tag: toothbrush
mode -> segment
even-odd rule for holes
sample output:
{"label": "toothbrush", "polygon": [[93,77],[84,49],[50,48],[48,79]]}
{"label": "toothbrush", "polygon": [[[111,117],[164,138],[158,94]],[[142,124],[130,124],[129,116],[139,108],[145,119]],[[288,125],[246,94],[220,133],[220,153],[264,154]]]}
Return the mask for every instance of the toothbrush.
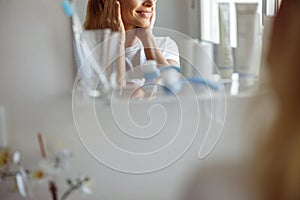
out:
{"label": "toothbrush", "polygon": [[[216,91],[220,91],[220,86],[216,83],[202,78],[200,77],[195,77],[187,78],[186,80],[178,79],[178,77],[167,75],[162,74],[162,72],[170,71],[171,72],[177,73],[181,73],[181,68],[176,66],[169,66],[158,68],[157,67],[157,62],[153,60],[149,60],[143,65],[141,67],[144,74],[144,78],[146,79],[146,82],[150,82],[154,85],[152,91],[152,96],[157,90],[157,88],[159,84],[154,80],[156,80],[160,77],[161,77],[164,84],[164,88],[166,93],[176,93],[180,91],[182,87],[183,84],[190,83],[207,86],[208,87]],[[147,85],[143,85],[144,88],[147,89]]]}
{"label": "toothbrush", "polygon": [[186,78],[188,79],[181,81],[184,83],[194,83],[199,85],[203,85],[208,87],[216,91],[219,91],[220,89],[220,88],[219,84],[216,83],[202,78],[200,77],[192,77],[190,78]]}
{"label": "toothbrush", "polygon": [[[80,52],[78,53],[79,57],[79,60],[83,60],[83,64],[85,59],[86,60],[89,55],[90,57],[89,61],[90,61],[93,68],[100,78],[104,86],[108,86],[109,84],[106,78],[107,77],[100,75],[102,74],[99,65],[93,56],[92,56],[87,44],[85,41],[80,40],[80,35],[81,35],[83,31],[78,14],[75,12],[72,3],[74,2],[71,0],[66,0],[62,2],[62,8],[68,17],[71,17],[72,21],[72,26],[75,42],[74,40],[76,50],[78,51],[79,50]],[[82,55],[86,55],[84,59]],[[83,52],[80,51],[81,49]],[[106,88],[104,89],[109,89],[107,88]]]}

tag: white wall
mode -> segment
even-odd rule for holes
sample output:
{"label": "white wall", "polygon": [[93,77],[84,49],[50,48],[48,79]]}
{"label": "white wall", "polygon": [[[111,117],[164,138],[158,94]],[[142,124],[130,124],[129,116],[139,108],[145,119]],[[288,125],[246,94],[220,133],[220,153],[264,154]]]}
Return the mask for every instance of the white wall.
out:
{"label": "white wall", "polygon": [[157,3],[157,21],[155,25],[155,26],[159,27],[172,29],[181,32],[185,34],[189,34],[189,27],[190,23],[188,23],[188,16],[189,18],[188,12],[191,0],[158,0]]}
{"label": "white wall", "polygon": [[30,97],[34,99],[45,98],[56,95],[63,94],[70,91],[72,85],[74,73],[72,68],[72,64],[71,55],[72,57],[70,30],[69,20],[64,15],[60,8],[60,0],[56,0],[51,2],[47,0],[29,0],[25,2],[21,2],[17,0],[0,1],[0,23],[1,27],[0,32],[0,71],[1,77],[0,81],[1,101],[2,104],[13,100],[20,102]]}

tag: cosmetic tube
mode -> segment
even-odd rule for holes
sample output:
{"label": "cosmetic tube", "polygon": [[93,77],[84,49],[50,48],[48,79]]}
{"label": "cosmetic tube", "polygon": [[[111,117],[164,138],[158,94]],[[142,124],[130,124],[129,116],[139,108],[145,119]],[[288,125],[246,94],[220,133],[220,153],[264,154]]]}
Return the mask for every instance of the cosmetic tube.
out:
{"label": "cosmetic tube", "polygon": [[235,52],[235,72],[239,73],[240,79],[244,80],[243,82],[248,85],[254,83],[258,78],[260,69],[260,65],[262,46],[262,29],[260,21],[260,15],[258,11],[259,6],[258,3],[251,3],[246,4],[238,3],[236,4],[237,18],[237,23],[238,27],[237,30],[238,44],[237,48]]}
{"label": "cosmetic tube", "polygon": [[220,30],[220,44],[215,46],[215,60],[219,70],[219,72],[222,78],[227,79],[231,78],[232,74],[233,74],[234,64],[233,53],[232,48],[230,42],[230,4],[228,3],[219,3],[219,10]]}

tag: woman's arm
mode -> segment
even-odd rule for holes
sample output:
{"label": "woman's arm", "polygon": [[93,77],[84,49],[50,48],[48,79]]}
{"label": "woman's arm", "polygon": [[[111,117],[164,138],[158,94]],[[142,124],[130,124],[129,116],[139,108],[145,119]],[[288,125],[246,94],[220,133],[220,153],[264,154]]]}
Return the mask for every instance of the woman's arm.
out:
{"label": "woman's arm", "polygon": [[144,49],[147,60],[156,60],[158,64],[158,66],[179,66],[179,62],[178,64],[175,60],[170,59],[166,59],[163,55],[158,46],[155,38],[152,31],[153,29],[156,18],[156,12],[154,8],[154,12],[151,18],[150,26],[146,28],[138,28],[136,31],[136,35],[141,41],[144,47]]}
{"label": "woman's arm", "polygon": [[143,44],[145,53],[147,60],[156,60],[158,64],[158,66],[176,66],[180,65],[174,60],[169,59],[165,59],[157,45],[155,37],[151,34],[151,35],[146,36],[146,38],[142,40],[141,40]]}

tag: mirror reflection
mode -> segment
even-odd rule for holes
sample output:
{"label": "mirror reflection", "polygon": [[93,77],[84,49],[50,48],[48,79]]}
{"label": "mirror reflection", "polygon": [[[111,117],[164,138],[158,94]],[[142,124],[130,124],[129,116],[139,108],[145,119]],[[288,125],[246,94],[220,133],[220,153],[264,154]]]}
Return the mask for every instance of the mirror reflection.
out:
{"label": "mirror reflection", "polygon": [[[79,80],[83,80],[84,86],[90,88],[90,96],[107,95],[112,88],[131,88],[133,94],[137,93],[137,97],[145,97],[144,85],[152,84],[169,90],[173,93],[180,92],[184,81],[185,83],[202,85],[208,89],[220,89],[223,85],[232,96],[240,93],[244,88],[253,89],[261,76],[262,67],[264,58],[262,56],[265,49],[263,33],[263,27],[269,25],[264,23],[268,13],[270,14],[270,6],[274,9],[278,2],[268,3],[258,0],[237,0],[233,1],[223,0],[208,1],[194,0],[186,2],[166,2],[154,0],[76,0],[74,4],[77,17],[73,17],[73,28],[76,24],[81,27],[74,30],[77,39],[75,48],[77,55],[77,62],[79,74]],[[176,19],[166,20],[168,13],[165,12],[167,4],[173,11],[184,4],[183,13],[188,15],[178,15]],[[191,22],[192,26],[183,29],[173,25],[182,23],[182,17],[186,22]],[[160,25],[163,28],[158,28],[156,24]]]}

